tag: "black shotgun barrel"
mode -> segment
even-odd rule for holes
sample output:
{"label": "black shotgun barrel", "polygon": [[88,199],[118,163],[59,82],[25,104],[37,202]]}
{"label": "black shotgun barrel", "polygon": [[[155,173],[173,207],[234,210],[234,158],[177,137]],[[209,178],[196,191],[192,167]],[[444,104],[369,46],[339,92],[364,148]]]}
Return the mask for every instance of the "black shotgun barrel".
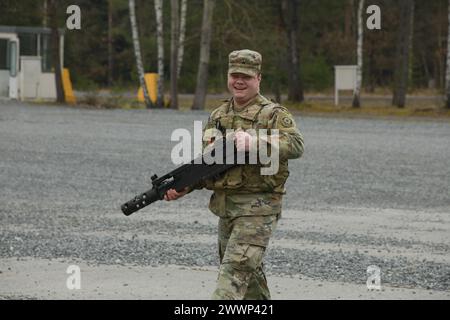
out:
{"label": "black shotgun barrel", "polygon": [[152,203],[161,199],[156,189],[150,189],[150,190],[137,196],[131,200],[127,202],[121,206],[121,209],[124,214],[128,216],[135,212]]}

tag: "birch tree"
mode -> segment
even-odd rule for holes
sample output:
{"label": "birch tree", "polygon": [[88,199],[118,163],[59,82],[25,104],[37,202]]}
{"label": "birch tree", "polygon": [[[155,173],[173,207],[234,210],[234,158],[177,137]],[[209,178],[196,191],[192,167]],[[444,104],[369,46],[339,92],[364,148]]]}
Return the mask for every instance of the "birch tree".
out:
{"label": "birch tree", "polygon": [[181,0],[181,10],[180,25],[179,46],[178,57],[178,61],[177,78],[181,77],[180,76],[181,68],[183,62],[184,48],[185,35],[186,27],[187,2],[187,0]]}
{"label": "birch tree", "polygon": [[284,27],[285,28],[288,40],[288,51],[287,56],[289,81],[288,90],[288,101],[302,102],[304,100],[303,87],[300,77],[300,66],[298,42],[297,40],[299,23],[298,18],[299,14],[298,10],[299,4],[299,0],[282,0],[280,4],[281,6],[281,15]]}
{"label": "birch tree", "polygon": [[177,78],[178,64],[179,30],[180,23],[179,18],[179,0],[171,0],[171,47],[170,70],[170,108],[174,109],[178,109],[178,83]]}
{"label": "birch tree", "polygon": [[132,31],[132,35],[134,50],[136,62],[138,75],[141,87],[143,90],[144,100],[147,108],[153,107],[153,104],[150,99],[149,96],[146,84],[144,70],[141,56],[139,40],[135,11],[135,0],[129,0],[129,8],[131,27]]}
{"label": "birch tree", "polygon": [[204,0],[201,37],[200,52],[200,56],[197,76],[197,80],[195,94],[192,109],[204,109],[206,97],[207,89],[208,73],[208,69],[210,57],[210,48],[212,29],[213,12],[214,8],[215,0]]}
{"label": "birch tree", "polygon": [[410,56],[413,27],[414,0],[400,0],[400,7],[399,28],[398,33],[396,54],[395,63],[394,82],[393,105],[401,108],[405,107],[407,84],[408,86]]}
{"label": "birch tree", "polygon": [[164,105],[164,49],[163,26],[163,21],[162,16],[163,10],[163,4],[162,0],[154,0],[156,18],[157,32],[157,50],[158,72],[158,80],[157,97],[156,106],[161,109]]}
{"label": "birch tree", "polygon": [[447,45],[447,54],[446,73],[446,108],[450,110],[450,0],[448,0],[448,24]]}
{"label": "birch tree", "polygon": [[356,87],[354,91],[353,101],[352,106],[355,108],[360,108],[361,105],[360,100],[360,95],[362,83],[362,79],[363,57],[363,38],[364,34],[363,21],[363,16],[364,0],[359,0],[358,17],[358,28],[357,51],[357,68]]}

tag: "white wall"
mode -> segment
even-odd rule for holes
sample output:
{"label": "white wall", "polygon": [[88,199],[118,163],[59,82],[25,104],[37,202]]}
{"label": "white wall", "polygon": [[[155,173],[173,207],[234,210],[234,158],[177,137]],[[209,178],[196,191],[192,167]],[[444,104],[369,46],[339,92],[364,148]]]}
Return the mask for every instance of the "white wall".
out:
{"label": "white wall", "polygon": [[56,98],[56,89],[55,74],[53,73],[41,73],[39,80],[40,84],[39,89],[38,96],[40,99],[44,99],[55,100]]}
{"label": "white wall", "polygon": [[9,70],[0,70],[0,97],[9,97],[9,80],[10,74]]}
{"label": "white wall", "polygon": [[41,73],[41,57],[23,56],[21,58],[21,99],[35,99],[56,100],[56,94],[55,73]]}

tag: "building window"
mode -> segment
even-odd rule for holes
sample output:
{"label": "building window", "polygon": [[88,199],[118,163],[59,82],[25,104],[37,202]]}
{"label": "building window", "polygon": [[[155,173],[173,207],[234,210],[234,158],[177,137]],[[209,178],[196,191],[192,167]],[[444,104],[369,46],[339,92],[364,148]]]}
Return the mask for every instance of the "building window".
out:
{"label": "building window", "polygon": [[51,35],[49,34],[41,34],[40,37],[40,52],[42,67],[42,72],[53,72],[52,69],[52,60],[51,39]]}
{"label": "building window", "polygon": [[38,55],[37,42],[37,36],[36,34],[26,33],[22,33],[24,34],[19,34],[20,48],[20,55],[23,56],[36,56]]}
{"label": "building window", "polygon": [[16,77],[17,75],[17,61],[16,56],[17,58],[17,42],[13,41],[14,42],[10,42],[10,76],[12,77]]}
{"label": "building window", "polygon": [[9,70],[8,55],[8,40],[6,39],[0,39],[0,70]]}

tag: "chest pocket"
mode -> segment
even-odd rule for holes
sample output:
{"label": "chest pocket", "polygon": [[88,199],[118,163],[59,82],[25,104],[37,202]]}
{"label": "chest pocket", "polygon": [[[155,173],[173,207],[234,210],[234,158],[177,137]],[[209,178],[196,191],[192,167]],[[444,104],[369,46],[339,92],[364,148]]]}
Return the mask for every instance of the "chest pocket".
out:
{"label": "chest pocket", "polygon": [[237,114],[233,116],[233,127],[236,129],[240,128],[244,130],[253,129],[255,129],[256,119],[253,118],[255,117],[251,117],[246,115],[239,115]]}
{"label": "chest pocket", "polygon": [[235,129],[235,130],[240,128],[244,130],[252,129],[267,128],[267,123],[266,119],[262,119],[261,117],[258,117],[262,109],[263,108],[251,108],[253,109],[247,112],[239,113],[230,112],[226,114],[222,114],[216,121],[220,126],[223,130],[226,129]]}

